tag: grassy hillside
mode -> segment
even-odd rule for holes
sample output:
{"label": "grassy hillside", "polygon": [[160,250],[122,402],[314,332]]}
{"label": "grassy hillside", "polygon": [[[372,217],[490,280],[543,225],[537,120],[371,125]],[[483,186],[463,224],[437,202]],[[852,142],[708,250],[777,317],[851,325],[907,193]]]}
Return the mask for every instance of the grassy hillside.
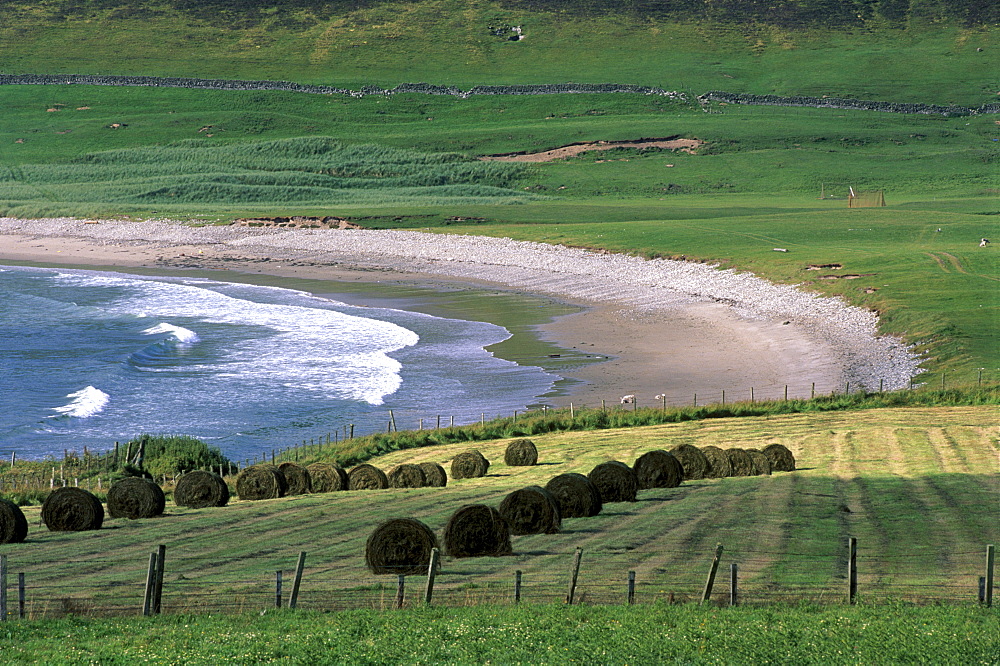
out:
{"label": "grassy hillside", "polygon": [[[14,1],[0,5],[0,72],[134,74],[321,82],[354,87],[424,81],[463,86],[490,83],[617,82],[653,85],[699,93],[712,89],[759,93],[837,95],[921,102],[952,102],[974,106],[994,99],[1000,88],[996,11],[975,11],[982,3],[945,3],[795,2],[767,3],[515,2],[442,0],[371,2],[229,2],[62,0],[42,4]],[[510,26],[522,26],[524,40],[510,41]]]}
{"label": "grassy hillside", "polygon": [[[586,473],[605,459],[632,461],[645,451],[684,443],[747,448],[782,442],[795,453],[799,470],[775,475],[685,482],[680,488],[642,491],[637,503],[611,503],[597,517],[566,520],[559,534],[514,537],[514,557],[445,559],[435,595],[442,604],[509,600],[514,569],[524,571],[524,597],[534,603],[559,600],[565,592],[565,573],[575,547],[585,549],[580,591],[585,601],[620,604],[626,570],[637,570],[638,600],[689,600],[699,594],[716,542],[725,545],[725,563],[738,562],[743,598],[747,603],[787,600],[839,601],[843,596],[845,539],[855,535],[861,544],[861,592],[863,599],[973,600],[986,546],[1000,538],[994,512],[1000,497],[997,472],[998,432],[994,407],[871,409],[862,420],[850,412],[702,421],[634,429],[563,433],[535,437],[541,465],[509,468],[502,463],[506,440],[475,444],[493,463],[485,478],[449,482],[448,488],[347,492],[255,502],[234,500],[227,508],[193,510],[171,506],[163,517],[143,521],[107,520],[103,530],[80,533],[48,532],[38,526],[38,507],[26,509],[31,529],[27,543],[0,546],[12,571],[27,572],[30,612],[35,618],[70,612],[134,612],[140,605],[147,555],[159,542],[168,546],[164,606],[171,612],[190,610],[251,611],[273,604],[273,571],[291,569],[300,550],[309,552],[300,608],[378,607],[392,603],[396,581],[369,575],[363,564],[364,543],[378,519],[415,516],[440,534],[451,513],[468,502],[497,505],[507,493],[569,471]],[[394,452],[371,461],[385,469],[403,462],[436,461],[444,465],[468,443]],[[419,584],[411,582],[409,600],[420,594]]]}

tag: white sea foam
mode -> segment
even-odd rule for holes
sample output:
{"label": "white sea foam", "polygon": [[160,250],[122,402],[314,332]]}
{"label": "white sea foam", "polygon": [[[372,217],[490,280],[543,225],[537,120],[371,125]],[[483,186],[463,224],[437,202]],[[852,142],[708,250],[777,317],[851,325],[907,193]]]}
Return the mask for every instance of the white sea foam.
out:
{"label": "white sea foam", "polygon": [[[195,284],[80,272],[60,274],[61,280],[122,290],[120,297],[104,309],[119,313],[197,322],[199,334],[176,324],[162,323],[142,331],[146,334],[169,333],[182,342],[193,342],[187,335],[215,344],[223,356],[204,359],[202,364],[178,366],[177,371],[194,372],[219,379],[238,378],[253,385],[255,390],[266,390],[269,385],[318,391],[331,398],[363,401],[377,405],[401,387],[401,364],[387,354],[417,343],[418,334],[396,324],[345,314],[334,310],[300,305],[313,300],[290,290],[272,289],[270,294],[276,302],[258,302],[241,296],[253,294],[256,299],[267,289],[209,281]],[[227,331],[212,324],[239,326],[238,331]],[[253,336],[237,335],[252,329],[259,331]]]}
{"label": "white sea foam", "polygon": [[67,405],[51,408],[58,414],[51,417],[64,416],[78,418],[87,418],[101,412],[109,402],[111,396],[91,385],[81,390],[69,394],[65,397],[73,399]]}
{"label": "white sea foam", "polygon": [[179,343],[186,344],[192,344],[198,342],[200,338],[196,332],[186,328],[177,326],[167,323],[161,323],[157,325],[149,328],[142,331],[143,334],[152,335],[163,333],[167,333],[174,337]]}

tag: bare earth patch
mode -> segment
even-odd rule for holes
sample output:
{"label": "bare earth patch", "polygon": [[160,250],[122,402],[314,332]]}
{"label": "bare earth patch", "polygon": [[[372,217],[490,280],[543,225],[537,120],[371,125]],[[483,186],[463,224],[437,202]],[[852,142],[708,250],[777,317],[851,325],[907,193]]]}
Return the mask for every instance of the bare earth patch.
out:
{"label": "bare earth patch", "polygon": [[518,153],[484,156],[479,159],[485,161],[528,162],[547,162],[575,156],[584,152],[617,148],[656,148],[672,150],[679,150],[691,154],[705,142],[696,139],[669,138],[667,139],[654,139],[631,141],[604,141],[585,143],[575,143],[551,150],[534,153]]}

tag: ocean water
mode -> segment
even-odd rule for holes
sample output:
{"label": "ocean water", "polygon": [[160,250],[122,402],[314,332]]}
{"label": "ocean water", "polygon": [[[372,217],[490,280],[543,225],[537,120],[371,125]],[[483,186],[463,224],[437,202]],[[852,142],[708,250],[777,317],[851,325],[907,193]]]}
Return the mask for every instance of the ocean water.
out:
{"label": "ocean water", "polygon": [[508,330],[492,324],[444,318],[399,310],[351,306],[290,289],[185,278],[150,277],[84,270],[0,267],[0,455],[34,458],[63,455],[63,451],[105,450],[143,433],[192,435],[218,447],[229,457],[239,460],[338,431],[354,423],[356,435],[385,430],[390,408],[400,429],[415,428],[420,417],[429,428],[440,414],[443,422],[467,423],[527,408],[550,390],[559,378],[537,367],[520,365],[494,356],[484,348],[510,337]]}

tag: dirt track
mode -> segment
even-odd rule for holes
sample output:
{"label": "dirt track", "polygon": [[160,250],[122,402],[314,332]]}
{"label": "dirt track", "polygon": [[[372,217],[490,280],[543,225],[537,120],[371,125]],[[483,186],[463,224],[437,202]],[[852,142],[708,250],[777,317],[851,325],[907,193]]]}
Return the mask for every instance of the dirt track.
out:
{"label": "dirt track", "polygon": [[679,139],[660,139],[633,141],[603,141],[587,143],[572,144],[551,150],[534,153],[521,153],[486,156],[479,158],[484,161],[527,162],[546,162],[571,157],[584,152],[617,148],[657,148],[673,150],[679,150],[693,154],[695,149],[703,144],[701,140],[677,138]]}

